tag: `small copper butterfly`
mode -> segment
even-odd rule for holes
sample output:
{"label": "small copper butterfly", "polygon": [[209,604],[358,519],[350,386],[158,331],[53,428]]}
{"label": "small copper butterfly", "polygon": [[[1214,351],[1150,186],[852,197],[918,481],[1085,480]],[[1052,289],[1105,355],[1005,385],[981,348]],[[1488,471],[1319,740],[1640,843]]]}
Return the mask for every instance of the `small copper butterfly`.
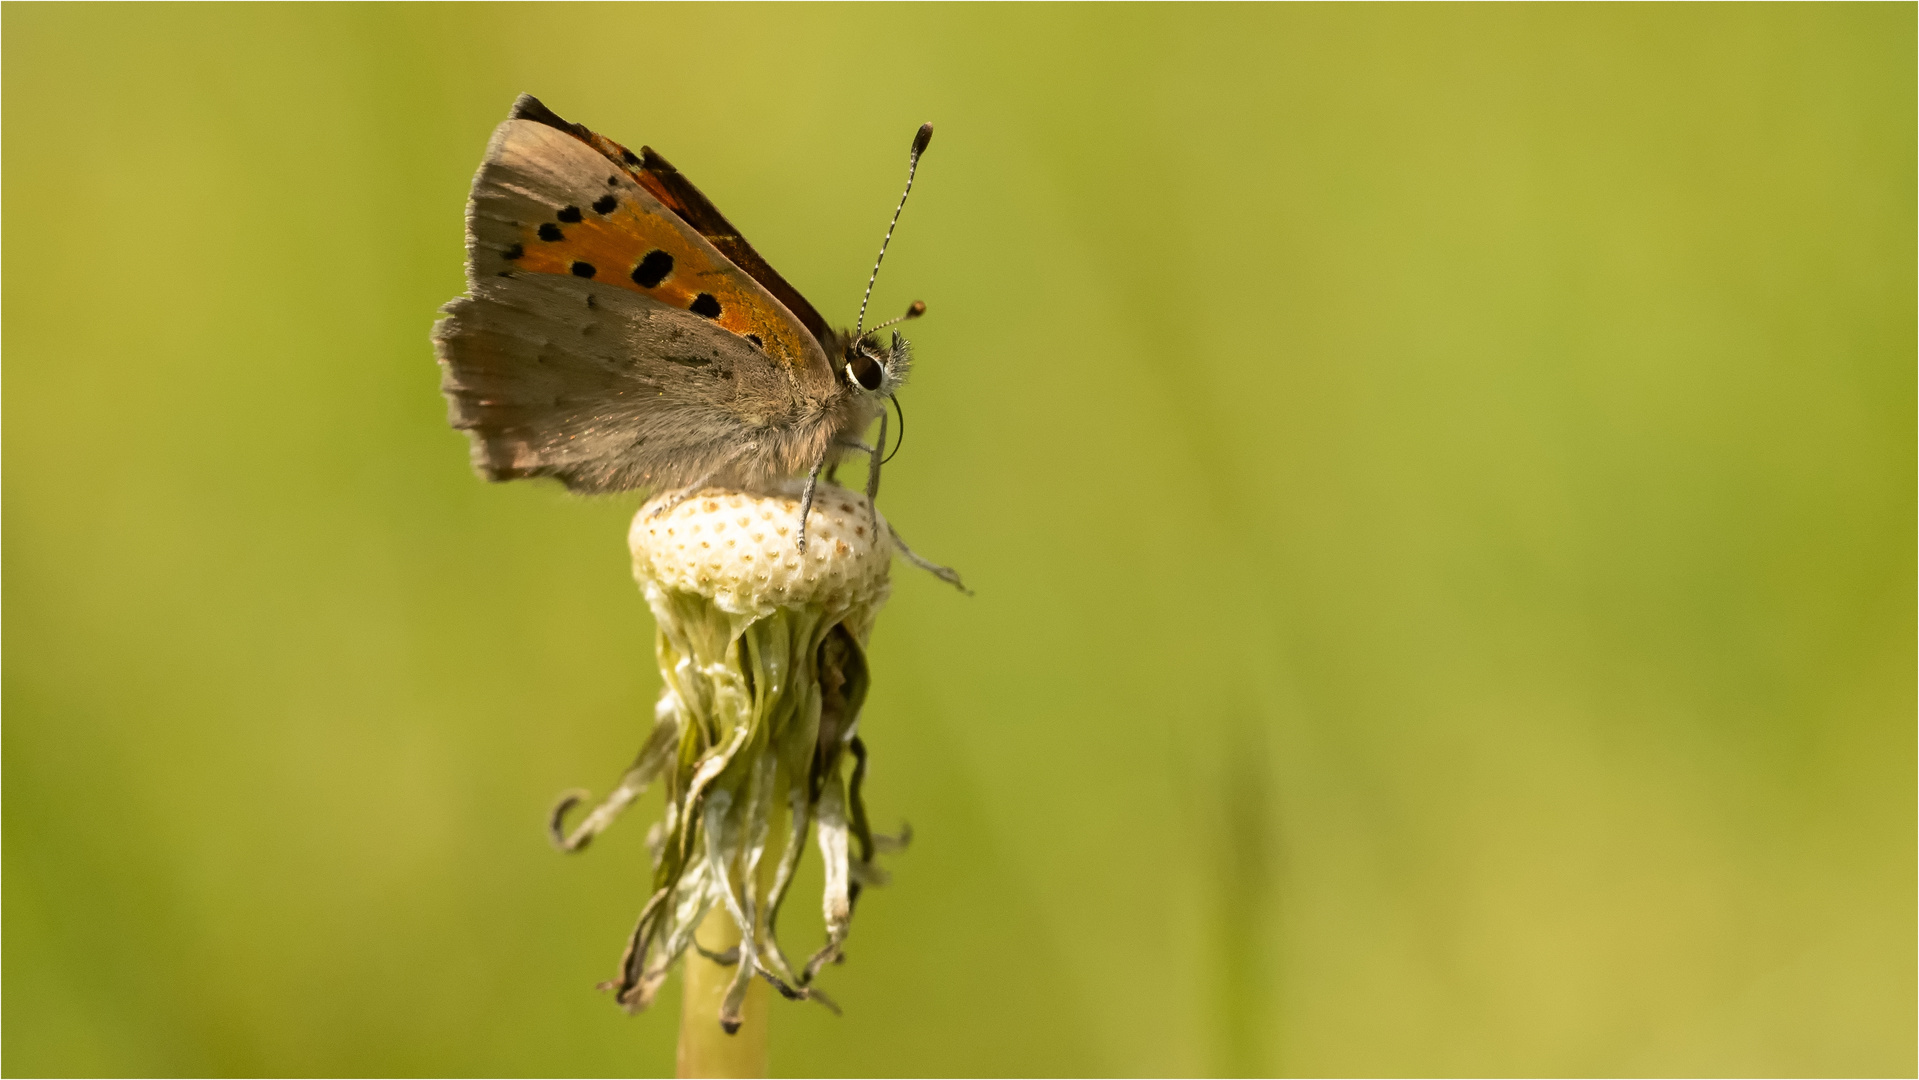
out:
{"label": "small copper butterfly", "polygon": [[[747,488],[804,475],[797,544],[804,550],[806,515],[818,477],[855,452],[869,458],[868,497],[875,495],[886,442],[886,406],[909,374],[912,347],[896,330],[884,346],[876,332],[925,312],[918,301],[899,319],[865,330],[866,301],[854,331],[832,330],[808,301],[773,269],[692,183],[650,147],[637,153],[559,115],[524,93],[494,133],[472,185],[466,216],[467,294],[448,303],[432,333],[453,426],[470,434],[474,467],[491,481],[552,476],[573,491],[595,493],[644,488],[692,493],[709,484]],[[930,123],[919,128],[911,145],[907,192],[933,132]],[[881,247],[882,260],[905,201],[904,194]],[[958,585],[956,575],[904,553]],[[859,438],[878,419],[874,446]]]}

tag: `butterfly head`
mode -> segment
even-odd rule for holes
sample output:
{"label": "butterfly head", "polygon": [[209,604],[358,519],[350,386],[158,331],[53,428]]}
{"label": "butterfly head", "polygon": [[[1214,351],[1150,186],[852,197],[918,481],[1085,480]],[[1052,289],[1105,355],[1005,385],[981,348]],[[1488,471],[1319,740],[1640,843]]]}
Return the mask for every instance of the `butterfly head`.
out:
{"label": "butterfly head", "polygon": [[878,331],[925,314],[926,306],[923,301],[915,301],[903,315],[850,339],[842,357],[840,374],[847,387],[854,392],[889,397],[905,382],[911,367],[911,346],[909,341],[896,331],[891,335],[890,345],[882,345]]}

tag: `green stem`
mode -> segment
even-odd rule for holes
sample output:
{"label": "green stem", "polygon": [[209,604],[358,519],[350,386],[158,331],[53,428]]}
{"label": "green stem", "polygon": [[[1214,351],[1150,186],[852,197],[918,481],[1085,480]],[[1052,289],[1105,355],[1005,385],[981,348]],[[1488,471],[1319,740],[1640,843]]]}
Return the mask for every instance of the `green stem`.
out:
{"label": "green stem", "polygon": [[[676,1071],[679,1077],[714,1078],[759,1078],[767,1075],[768,985],[756,977],[748,988],[742,1010],[742,1025],[736,1033],[728,1035],[717,1020],[721,1005],[734,975],[734,968],[718,964],[689,949],[683,962],[684,986]],[[739,945],[740,933],[730,916],[717,904],[707,915],[696,934],[696,940],[711,953],[722,953]]]}

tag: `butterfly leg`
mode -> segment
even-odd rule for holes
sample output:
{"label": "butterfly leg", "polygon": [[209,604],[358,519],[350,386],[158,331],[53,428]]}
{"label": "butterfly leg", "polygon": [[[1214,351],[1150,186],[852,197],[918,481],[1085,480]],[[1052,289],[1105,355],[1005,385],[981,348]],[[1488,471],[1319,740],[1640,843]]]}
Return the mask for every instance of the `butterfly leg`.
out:
{"label": "butterfly leg", "polygon": [[[840,439],[837,445],[870,454],[873,449],[867,444],[858,440]],[[835,461],[826,467],[823,477],[828,484],[837,484],[837,468],[843,462]]]}
{"label": "butterfly leg", "polygon": [[732,465],[740,458],[756,450],[759,444],[755,442],[748,442],[728,455],[719,463],[691,483],[677,490],[671,498],[665,500],[648,514],[649,519],[661,517],[697,494],[716,476]]}
{"label": "butterfly leg", "polygon": [[663,516],[679,506],[703,489],[716,471],[710,472],[693,483],[676,491],[671,497],[663,501],[648,514],[650,519]]}
{"label": "butterfly leg", "polygon": [[865,493],[867,498],[869,514],[869,526],[877,532],[877,516],[876,503],[886,442],[888,415],[883,410],[879,417],[879,427],[875,444],[870,453],[870,461]]}
{"label": "butterfly leg", "polygon": [[959,589],[964,594],[970,596],[974,595],[972,591],[965,587],[957,571],[926,559],[913,552],[889,523],[889,529],[895,546],[908,561]]}
{"label": "butterfly leg", "polygon": [[799,512],[799,527],[797,541],[798,550],[803,554],[806,548],[806,531],[808,518],[814,498],[818,479],[827,457],[827,449],[822,449],[821,454],[812,467],[803,490]]}

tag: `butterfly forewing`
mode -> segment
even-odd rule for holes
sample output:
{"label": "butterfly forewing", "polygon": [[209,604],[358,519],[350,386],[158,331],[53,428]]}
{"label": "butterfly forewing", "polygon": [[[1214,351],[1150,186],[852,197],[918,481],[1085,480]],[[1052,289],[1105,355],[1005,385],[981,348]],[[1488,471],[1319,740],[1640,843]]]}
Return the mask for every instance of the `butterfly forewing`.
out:
{"label": "butterfly forewing", "polygon": [[830,353],[837,338],[814,307],[754,250],[750,244],[698,188],[652,147],[642,147],[639,154],[583,125],[567,121],[530,94],[521,94],[514,104],[512,118],[530,120],[561,131],[596,151],[618,170],[631,177],[670,210],[723,253],[727,259],[771,293]]}
{"label": "butterfly forewing", "polygon": [[476,466],[495,480],[551,474],[577,490],[600,491],[691,481],[729,463],[751,476],[788,471],[830,437],[837,388],[819,341],[778,300],[642,187],[635,177],[573,134],[534,120],[509,119],[497,129],[475,182],[468,211],[468,296],[449,304],[435,334],[454,424],[472,433]]}
{"label": "butterfly forewing", "polygon": [[574,138],[543,124],[510,119],[497,130],[475,183],[469,211],[469,269],[474,278],[517,272],[578,276],[650,295],[663,303],[707,317],[805,378],[830,378],[823,349],[781,303],[631,178]]}

